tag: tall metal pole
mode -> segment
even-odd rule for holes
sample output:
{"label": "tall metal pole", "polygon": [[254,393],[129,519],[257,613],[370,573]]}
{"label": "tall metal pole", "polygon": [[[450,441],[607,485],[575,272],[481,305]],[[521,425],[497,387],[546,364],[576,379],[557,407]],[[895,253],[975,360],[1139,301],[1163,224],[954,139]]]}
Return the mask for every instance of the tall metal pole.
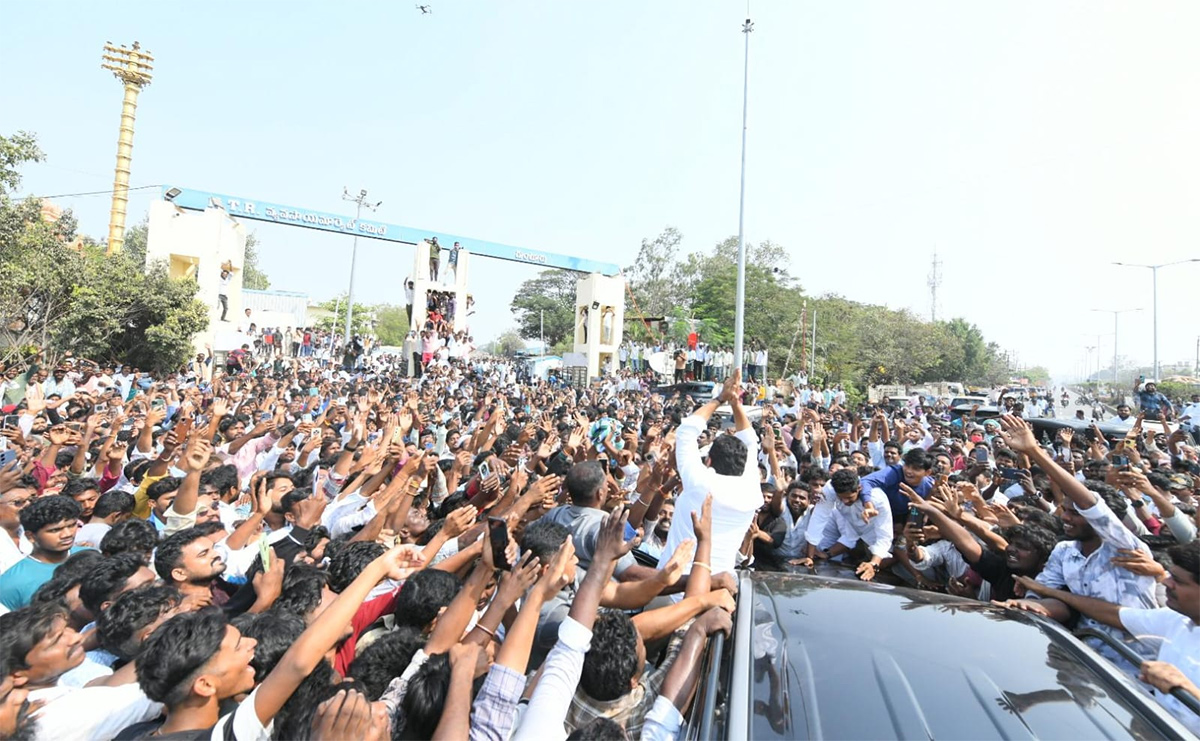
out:
{"label": "tall metal pole", "polygon": [[1118,372],[1118,342],[1119,312],[1114,311],[1114,348],[1113,371],[1114,392],[1119,385]]}
{"label": "tall metal pole", "polygon": [[1113,314],[1114,320],[1114,325],[1113,372],[1114,395],[1116,392],[1116,387],[1118,384],[1118,357],[1119,337],[1118,333],[1119,325],[1119,314],[1132,312],[1141,311],[1141,307],[1133,309],[1116,310],[1096,309],[1092,309],[1091,311],[1102,313],[1109,313]]}
{"label": "tall metal pole", "polygon": [[1152,298],[1153,304],[1152,308],[1153,322],[1153,370],[1152,377],[1157,382],[1160,378],[1160,370],[1158,352],[1158,327],[1157,314],[1158,310],[1157,291],[1157,271],[1159,266],[1152,267]]}
{"label": "tall metal pole", "polygon": [[332,354],[333,348],[336,343],[336,333],[338,316],[340,315],[340,295],[336,297],[335,307],[335,311],[331,327],[330,350]]}
{"label": "tall metal pole", "polygon": [[342,199],[356,203],[355,233],[354,233],[348,293],[347,312],[345,322],[344,343],[347,347],[352,336],[351,331],[353,311],[355,270],[357,249],[358,223],[361,216],[361,209],[365,206],[374,212],[383,201],[372,204],[367,202],[367,192],[364,188],[356,197],[351,197],[348,191],[344,188]]}
{"label": "tall metal pole", "polygon": [[744,227],[745,180],[748,101],[748,73],[749,35],[753,28],[752,20],[747,18],[742,28],[745,40],[743,107],[743,129],[741,159],[741,174],[739,212],[738,251],[734,353],[737,362],[741,368],[743,355],[744,335],[745,269],[746,255]]}
{"label": "tall metal pole", "polygon": [[544,337],[544,310],[540,309],[539,312],[539,330],[540,340],[542,347],[541,352],[542,356],[547,355]]}
{"label": "tall metal pole", "polygon": [[140,90],[151,83],[153,56],[140,48],[136,41],[131,48],[105,43],[102,68],[112,71],[115,77],[124,83],[124,95],[119,133],[108,239],[106,253],[110,255],[121,250],[124,241],[136,108]]}
{"label": "tall metal pole", "polygon": [[1153,379],[1158,381],[1160,373],[1158,354],[1158,332],[1157,311],[1158,307],[1157,296],[1157,272],[1159,268],[1194,262],[1200,262],[1200,258],[1190,258],[1169,263],[1153,265],[1141,264],[1132,264],[1120,262],[1112,263],[1119,266],[1149,268],[1152,272],[1153,298]]}
{"label": "tall metal pole", "polygon": [[812,336],[811,359],[809,375],[810,373],[810,382],[813,375],[815,375],[816,369],[815,360],[816,350],[817,311],[814,307],[812,322]]}
{"label": "tall metal pole", "polygon": [[[357,246],[357,231],[353,238],[352,255],[348,291],[347,311],[346,313],[344,335],[344,344],[348,347],[351,336],[351,332],[354,297],[354,288],[356,264]],[[356,226],[361,214],[361,202],[356,207]]]}

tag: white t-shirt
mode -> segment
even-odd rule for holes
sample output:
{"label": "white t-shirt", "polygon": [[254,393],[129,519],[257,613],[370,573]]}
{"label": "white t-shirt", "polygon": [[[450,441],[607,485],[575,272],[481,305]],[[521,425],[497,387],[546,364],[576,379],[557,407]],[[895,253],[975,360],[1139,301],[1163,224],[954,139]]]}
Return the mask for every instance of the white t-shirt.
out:
{"label": "white t-shirt", "polygon": [[0,575],[32,551],[32,544],[26,537],[22,528],[19,534],[18,541],[14,542],[7,533],[0,532]]}
{"label": "white t-shirt", "polygon": [[[1168,608],[1148,609],[1121,608],[1119,614],[1120,621],[1127,631],[1135,637],[1153,636],[1162,638],[1156,660],[1172,664],[1194,683],[1200,686],[1200,628],[1187,617]],[[1193,713],[1173,696],[1160,693],[1152,688],[1147,689],[1161,704],[1194,733],[1200,736],[1200,716]]]}
{"label": "white t-shirt", "polygon": [[112,687],[88,687],[77,689],[65,686],[59,686],[31,691],[29,701],[43,700],[46,704],[36,713],[37,726],[35,739],[48,741],[64,741],[78,739],[110,739],[128,726],[154,719],[162,713],[163,706],[147,698],[136,683]]}
{"label": "white t-shirt", "polygon": [[212,730],[210,738],[214,741],[221,741],[225,736],[225,729],[231,721],[234,725],[231,736],[239,741],[269,741],[273,727],[273,721],[264,727],[260,721],[254,708],[258,687],[250,695],[238,705],[237,709],[232,713],[221,716]]}
{"label": "white t-shirt", "polygon": [[1191,418],[1182,424],[1186,427],[1189,428],[1200,426],[1200,402],[1188,404],[1181,409],[1179,414],[1180,418],[1187,416]]}
{"label": "white t-shirt", "polygon": [[98,550],[102,539],[112,526],[102,521],[88,523],[80,528],[77,533],[75,543],[76,546],[92,548]]}

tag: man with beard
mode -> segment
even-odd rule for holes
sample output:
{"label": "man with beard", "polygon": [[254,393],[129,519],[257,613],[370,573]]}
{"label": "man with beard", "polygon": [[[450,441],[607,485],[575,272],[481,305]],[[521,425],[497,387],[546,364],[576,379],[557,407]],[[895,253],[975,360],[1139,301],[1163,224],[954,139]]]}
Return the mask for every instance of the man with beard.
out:
{"label": "man with beard", "polygon": [[206,530],[194,527],[176,532],[162,541],[155,550],[154,567],[165,583],[176,587],[185,596],[194,595],[202,601],[207,594],[214,604],[223,605],[229,598],[217,585],[219,578],[226,570],[225,561],[213,544]]}
{"label": "man with beard", "polygon": [[[1113,560],[1140,554],[1150,555],[1150,549],[1120,521],[1126,505],[1120,496],[1105,498],[1089,489],[1056,463],[1050,453],[1040,446],[1028,424],[1013,416],[1006,415],[1000,418],[1004,436],[1013,451],[1024,454],[1050,476],[1064,494],[1060,515],[1067,540],[1057,544],[1037,578],[1038,583],[1053,589],[1067,589],[1075,594],[1138,609],[1156,608],[1155,578],[1113,567]],[[1072,618],[1071,608],[1062,601],[1052,598],[1037,599],[1036,594],[1022,600],[1009,600],[1004,606],[1030,611],[1065,623]],[[1122,641],[1130,640],[1128,634],[1085,616],[1078,626],[1099,629]],[[1119,664],[1123,663],[1111,649],[1102,644],[1096,650]],[[1129,647],[1148,658],[1148,648],[1134,641]]]}
{"label": "man with beard", "polygon": [[793,481],[789,485],[784,496],[773,498],[770,506],[773,513],[781,516],[786,528],[783,542],[776,552],[777,558],[792,565],[813,566],[813,560],[805,555],[807,543],[805,535],[811,516],[808,485],[800,481]]}
{"label": "man with beard", "polygon": [[661,556],[662,550],[665,545],[669,532],[674,512],[675,501],[672,497],[664,500],[660,508],[657,520],[654,524],[653,528],[649,530],[638,547],[640,551],[655,558]]}

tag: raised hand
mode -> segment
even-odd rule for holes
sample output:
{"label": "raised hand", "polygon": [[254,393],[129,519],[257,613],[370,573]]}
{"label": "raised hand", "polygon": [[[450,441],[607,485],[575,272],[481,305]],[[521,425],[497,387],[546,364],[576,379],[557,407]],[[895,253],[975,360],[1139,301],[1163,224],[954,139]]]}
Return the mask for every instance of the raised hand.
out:
{"label": "raised hand", "polygon": [[1122,549],[1117,551],[1119,555],[1110,559],[1111,563],[1135,574],[1157,578],[1166,573],[1164,567],[1155,560],[1151,554],[1140,550],[1130,550]]}
{"label": "raised hand", "polygon": [[569,582],[566,572],[572,565],[578,562],[572,537],[568,535],[565,541],[549,564],[543,571],[538,583],[538,587],[541,591],[544,600],[549,600],[559,593]]}
{"label": "raised hand", "polygon": [[410,544],[396,545],[379,558],[385,568],[388,578],[395,580],[403,580],[424,566],[424,557],[420,546]]}
{"label": "raised hand", "polygon": [[611,561],[616,561],[631,551],[634,546],[634,541],[626,542],[624,538],[625,530],[629,515],[627,508],[622,504],[613,509],[605,519],[600,529],[595,548],[594,561],[602,564]]}
{"label": "raised hand", "polygon": [[1040,449],[1032,429],[1025,420],[1013,415],[1006,414],[1000,416],[999,420],[1002,431],[1002,435],[1010,448],[1016,452],[1028,455]]}
{"label": "raised hand", "polygon": [[184,467],[189,471],[195,473],[202,472],[209,462],[213,448],[211,442],[200,437],[195,437],[188,444],[184,458]]}
{"label": "raised hand", "polygon": [[340,690],[332,697],[319,705],[312,721],[312,741],[342,741],[346,739],[360,739],[365,741],[371,737],[372,725],[372,704],[365,695],[356,689]]}
{"label": "raised hand", "polygon": [[455,538],[461,535],[468,530],[478,517],[478,510],[472,505],[468,505],[455,510],[447,515],[443,529],[446,534],[449,538]]}
{"label": "raised hand", "polygon": [[501,605],[512,605],[519,599],[538,581],[540,566],[537,557],[530,553],[526,553],[522,559],[514,564],[512,568],[501,575],[495,598]]}
{"label": "raised hand", "polygon": [[710,492],[706,497],[699,512],[693,511],[689,514],[692,520],[694,532],[698,541],[711,541],[712,537],[712,510],[713,496]]}
{"label": "raised hand", "polygon": [[285,570],[284,560],[277,557],[274,548],[270,548],[270,567],[265,571],[260,571],[253,576],[252,583],[258,600],[264,604],[273,603],[282,593]]}
{"label": "raised hand", "polygon": [[676,548],[671,557],[661,570],[662,583],[667,587],[676,584],[682,576],[684,568],[691,563],[695,550],[695,541],[689,539],[681,542]]}

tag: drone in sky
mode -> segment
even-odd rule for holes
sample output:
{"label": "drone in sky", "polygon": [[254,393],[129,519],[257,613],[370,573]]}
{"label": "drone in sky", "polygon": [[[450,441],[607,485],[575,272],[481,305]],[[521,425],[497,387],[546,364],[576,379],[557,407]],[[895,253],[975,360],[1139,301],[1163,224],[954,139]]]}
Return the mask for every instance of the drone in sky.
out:
{"label": "drone in sky", "polygon": [[419,4],[415,6],[422,14],[432,14],[432,9],[430,5],[421,5]]}

